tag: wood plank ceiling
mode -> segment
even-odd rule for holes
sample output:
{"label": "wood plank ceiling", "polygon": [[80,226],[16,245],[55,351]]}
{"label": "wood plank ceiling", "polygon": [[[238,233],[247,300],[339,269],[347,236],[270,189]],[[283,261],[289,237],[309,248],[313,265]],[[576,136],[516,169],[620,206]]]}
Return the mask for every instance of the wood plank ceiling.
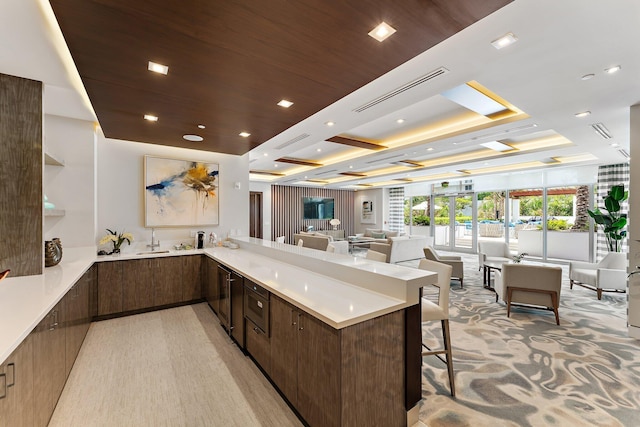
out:
{"label": "wood plank ceiling", "polygon": [[[506,0],[404,0],[396,3],[386,0],[331,1],[237,0],[51,0],[51,4],[105,136],[111,138],[183,147],[241,155],[510,2]],[[366,34],[383,20],[397,29],[397,33],[382,44]],[[166,76],[146,71],[149,60],[170,66]],[[188,142],[181,139],[183,134],[197,134],[204,137],[203,143]],[[275,105],[283,98],[295,104],[289,110]],[[156,123],[143,120],[144,113],[160,117]],[[247,138],[239,137],[241,130],[252,134]],[[205,124],[207,129],[197,129],[198,124]]]}

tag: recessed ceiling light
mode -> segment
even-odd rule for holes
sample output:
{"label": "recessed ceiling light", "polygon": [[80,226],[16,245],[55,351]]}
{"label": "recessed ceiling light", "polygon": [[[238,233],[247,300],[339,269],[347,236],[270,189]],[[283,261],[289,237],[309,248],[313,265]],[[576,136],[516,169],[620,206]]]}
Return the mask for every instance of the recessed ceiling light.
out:
{"label": "recessed ceiling light", "polygon": [[519,39],[512,33],[510,32],[497,39],[492,41],[491,44],[497,49],[501,49],[510,45],[516,42]]}
{"label": "recessed ceiling light", "polygon": [[607,74],[612,74],[618,72],[621,68],[620,64],[615,66],[611,67],[604,70]]}
{"label": "recessed ceiling light", "polygon": [[284,108],[288,108],[293,105],[293,102],[283,99],[276,104]]}
{"label": "recessed ceiling light", "polygon": [[620,146],[619,145],[618,143],[613,143],[611,144],[610,145],[610,146],[615,148]]}
{"label": "recessed ceiling light", "polygon": [[240,136],[244,138],[249,137],[251,134],[247,132],[243,132],[245,131],[241,132],[240,131],[239,136]]}
{"label": "recessed ceiling light", "polygon": [[584,111],[582,112],[576,113],[574,116],[579,118],[588,116],[592,113],[589,111]]}
{"label": "recessed ceiling light", "polygon": [[432,151],[435,149],[433,147],[429,147],[428,149],[427,147],[427,151]]}
{"label": "recessed ceiling light", "polygon": [[199,142],[203,141],[204,138],[201,136],[193,134],[185,134],[184,136],[183,134],[183,139],[193,142]]}
{"label": "recessed ceiling light", "polygon": [[404,122],[405,120],[403,119],[399,119],[395,121],[399,124],[405,123]]}
{"label": "recessed ceiling light", "polygon": [[349,169],[352,169],[354,167],[351,165],[349,165]]}
{"label": "recessed ceiling light", "polygon": [[154,72],[165,75],[169,74],[168,73],[168,66],[150,61],[148,63],[148,70]]}
{"label": "recessed ceiling light", "polygon": [[384,22],[382,22],[367,34],[380,42],[383,41],[397,31],[388,24]]}
{"label": "recessed ceiling light", "polygon": [[276,163],[275,165],[274,163],[274,168],[278,168],[279,165]]}
{"label": "recessed ceiling light", "polygon": [[145,114],[143,119],[154,122],[158,121],[158,117],[153,115]]}
{"label": "recessed ceiling light", "polygon": [[206,126],[202,124],[198,124],[197,127],[200,129],[205,129],[206,127]]}
{"label": "recessed ceiling light", "polygon": [[327,121],[325,124],[325,125],[331,127],[332,125],[333,127],[335,123],[332,121]]}
{"label": "recessed ceiling light", "polygon": [[268,156],[268,153],[264,152],[266,153],[263,153],[263,156],[266,157]]}
{"label": "recessed ceiling light", "polygon": [[581,80],[586,81],[586,80],[590,80],[591,78],[595,77],[595,74],[591,73],[587,74],[586,74],[581,77]]}
{"label": "recessed ceiling light", "polygon": [[323,150],[320,148],[319,148],[315,151],[320,152]]}

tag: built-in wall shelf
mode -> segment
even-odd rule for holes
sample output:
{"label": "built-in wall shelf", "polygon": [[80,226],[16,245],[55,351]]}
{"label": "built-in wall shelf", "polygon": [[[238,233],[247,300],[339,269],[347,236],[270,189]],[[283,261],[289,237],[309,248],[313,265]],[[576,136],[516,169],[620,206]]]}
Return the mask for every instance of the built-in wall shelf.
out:
{"label": "built-in wall shelf", "polygon": [[46,152],[44,154],[45,160],[45,164],[48,165],[60,166],[64,166],[64,161],[57,158],[53,155]]}
{"label": "built-in wall shelf", "polygon": [[47,217],[60,217],[65,216],[65,212],[66,213],[64,209],[45,209],[44,212],[44,216]]}

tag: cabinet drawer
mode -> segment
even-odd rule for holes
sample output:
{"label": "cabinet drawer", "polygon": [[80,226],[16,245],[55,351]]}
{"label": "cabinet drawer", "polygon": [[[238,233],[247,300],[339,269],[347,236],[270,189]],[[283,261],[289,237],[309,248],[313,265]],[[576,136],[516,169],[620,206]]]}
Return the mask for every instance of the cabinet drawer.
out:
{"label": "cabinet drawer", "polygon": [[245,318],[246,326],[246,335],[245,339],[246,345],[246,350],[267,374],[270,375],[271,369],[271,358],[270,339],[259,327],[249,320]]}

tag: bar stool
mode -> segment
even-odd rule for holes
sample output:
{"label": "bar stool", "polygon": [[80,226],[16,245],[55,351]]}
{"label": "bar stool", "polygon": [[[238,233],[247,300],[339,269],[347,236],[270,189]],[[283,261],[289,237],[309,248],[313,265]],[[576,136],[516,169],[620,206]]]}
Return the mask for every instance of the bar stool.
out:
{"label": "bar stool", "polygon": [[[449,296],[452,267],[449,265],[426,259],[421,259],[419,265],[420,269],[436,272],[438,275],[438,281],[432,285],[439,288],[437,304],[424,298],[421,299],[422,317],[422,323],[426,322],[441,320],[444,349],[440,350],[432,350],[423,343],[422,346],[427,350],[422,352],[422,356],[434,355],[444,362],[447,366],[450,385],[451,395],[455,397],[455,390],[453,364],[451,346],[449,327]],[[445,359],[440,355],[445,354]]]}

